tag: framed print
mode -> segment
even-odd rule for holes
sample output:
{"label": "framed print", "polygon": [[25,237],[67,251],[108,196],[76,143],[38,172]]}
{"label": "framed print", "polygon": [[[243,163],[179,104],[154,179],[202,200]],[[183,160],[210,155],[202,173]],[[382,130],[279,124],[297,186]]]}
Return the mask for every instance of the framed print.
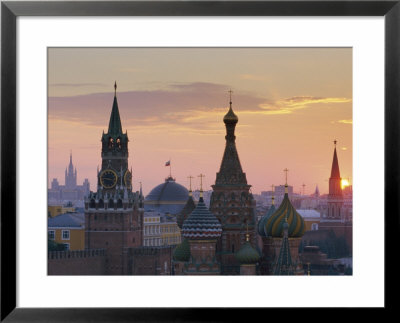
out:
{"label": "framed print", "polygon": [[40,2],[6,1],[2,2],[1,221],[1,319],[7,321],[113,321],[234,320],[235,311],[274,308],[393,308],[390,290],[396,277],[392,272],[398,228],[398,192],[399,24],[400,4],[396,1],[192,1]]}

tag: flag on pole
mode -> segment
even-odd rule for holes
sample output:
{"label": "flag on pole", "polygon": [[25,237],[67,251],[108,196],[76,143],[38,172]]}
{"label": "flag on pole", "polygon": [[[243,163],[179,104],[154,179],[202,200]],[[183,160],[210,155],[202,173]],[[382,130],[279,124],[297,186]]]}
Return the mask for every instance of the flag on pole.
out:
{"label": "flag on pole", "polygon": [[165,166],[170,166],[170,161],[167,161],[165,164]]}

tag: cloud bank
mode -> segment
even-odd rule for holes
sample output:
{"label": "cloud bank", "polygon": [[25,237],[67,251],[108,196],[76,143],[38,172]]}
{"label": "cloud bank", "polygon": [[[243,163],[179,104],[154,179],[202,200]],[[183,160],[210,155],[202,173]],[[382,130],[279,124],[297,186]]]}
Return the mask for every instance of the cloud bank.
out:
{"label": "cloud bank", "polygon": [[[150,127],[156,127],[160,130],[171,129],[172,124],[176,131],[190,131],[201,132],[205,134],[221,134],[221,123],[222,117],[227,111],[229,98],[228,94],[229,86],[221,84],[196,82],[198,83],[173,83],[164,89],[148,91],[133,91],[116,93],[124,129],[128,126],[143,131]],[[112,106],[114,93],[98,93],[68,97],[49,97],[49,120],[60,120],[89,126],[104,127],[107,131],[108,119]],[[250,93],[233,93],[233,105],[235,112],[242,114],[288,114],[317,104],[321,105],[352,102],[347,98],[328,98],[308,96],[297,96],[275,100],[269,98],[257,96]]]}

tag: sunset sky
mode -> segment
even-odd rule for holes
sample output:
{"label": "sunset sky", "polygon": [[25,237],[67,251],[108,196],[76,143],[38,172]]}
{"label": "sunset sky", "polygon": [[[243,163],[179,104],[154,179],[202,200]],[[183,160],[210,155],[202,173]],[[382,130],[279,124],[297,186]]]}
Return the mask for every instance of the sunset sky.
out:
{"label": "sunset sky", "polygon": [[178,183],[188,187],[188,175],[196,177],[192,184],[194,189],[199,187],[199,173],[205,174],[202,187],[207,191],[215,181],[225,146],[225,127],[222,119],[229,107],[229,89],[232,89],[233,108],[239,119],[236,129],[236,142],[241,164],[254,194],[270,189],[271,185],[282,185],[286,181],[283,169],[288,168],[288,184],[293,186],[295,192],[300,192],[304,183],[306,195],[312,193],[318,184],[321,193],[327,193],[335,139],[336,138],[341,176],[352,181],[352,48],[50,48],[48,52],[48,156],[49,184],[54,177],[64,184],[64,170],[68,166],[70,150],[78,173],[78,184],[82,184],[85,177],[89,179],[92,191],[96,189],[96,171],[101,162],[101,134],[107,131],[114,93],[114,81],[118,82],[117,95],[123,130],[128,130],[129,144],[129,163],[133,170],[133,186],[136,191],[141,181],[145,195],[169,174],[169,167],[165,167],[165,162],[171,159],[172,173]]}

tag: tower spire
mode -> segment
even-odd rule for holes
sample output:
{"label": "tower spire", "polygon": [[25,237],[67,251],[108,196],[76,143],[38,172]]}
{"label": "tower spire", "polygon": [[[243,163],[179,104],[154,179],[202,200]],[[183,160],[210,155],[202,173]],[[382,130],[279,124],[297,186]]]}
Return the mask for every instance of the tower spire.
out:
{"label": "tower spire", "polygon": [[202,182],[202,178],[206,176],[202,174],[201,174],[197,177],[200,177],[200,198],[204,197],[203,196],[203,191]]}
{"label": "tower spire", "polygon": [[189,186],[190,184],[189,189],[189,196],[192,196],[192,192],[191,181],[194,177],[190,175],[187,177],[189,180]]}
{"label": "tower spire", "polygon": [[338,197],[342,197],[341,179],[338,160],[336,146],[337,142],[338,141],[334,140],[334,146],[335,144],[334,151],[332,165],[331,171],[331,175],[329,179],[329,196],[331,196],[331,198]]}
{"label": "tower spire", "polygon": [[284,169],[285,175],[285,193],[288,193],[288,186],[287,179],[288,171],[290,171],[286,168]]}
{"label": "tower spire", "polygon": [[337,140],[334,140],[334,152],[332,164],[331,173],[331,178],[336,178],[336,179],[340,178],[340,173],[338,160],[336,148]]}
{"label": "tower spire", "polygon": [[121,122],[118,105],[116,94],[117,86],[116,81],[114,85],[115,92],[113,104],[109,123],[108,134],[113,134],[115,135],[122,134],[122,127]]}

